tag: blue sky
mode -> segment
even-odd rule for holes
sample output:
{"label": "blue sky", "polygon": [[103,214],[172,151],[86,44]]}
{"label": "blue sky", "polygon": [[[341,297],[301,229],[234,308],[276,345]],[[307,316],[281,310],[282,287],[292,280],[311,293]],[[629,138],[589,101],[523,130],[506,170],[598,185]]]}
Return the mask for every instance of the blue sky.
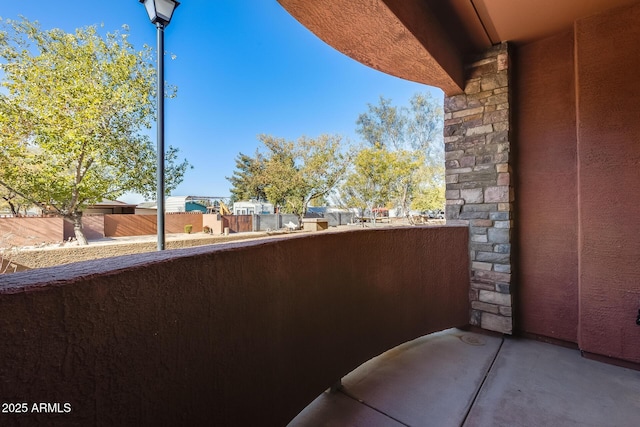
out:
{"label": "blue sky", "polygon": [[[173,195],[229,196],[229,184],[225,177],[232,174],[238,152],[253,154],[259,146],[257,135],[262,133],[290,139],[302,136],[315,137],[323,133],[338,134],[356,143],[355,122],[359,114],[367,111],[367,103],[376,104],[381,94],[397,105],[406,105],[413,93],[430,91],[436,100],[443,100],[442,92],[438,89],[389,76],[360,64],[330,47],[301,25],[274,0],[184,0],[176,10],[173,20],[165,31],[165,50],[177,58],[165,61],[165,80],[178,87],[178,98],[165,101],[165,139],[167,145],[177,146],[193,166]],[[0,12],[2,18],[17,19],[19,15],[39,21],[43,29],[60,28],[69,31],[88,25],[104,24],[104,31],[113,32],[126,23],[130,29],[130,41],[139,49],[145,44],[156,46],[155,28],[149,21],[143,5],[136,0],[67,0],[56,2],[49,0],[2,1]],[[120,199],[131,202],[142,201],[137,195],[126,195]],[[151,135],[155,144],[155,130]]]}

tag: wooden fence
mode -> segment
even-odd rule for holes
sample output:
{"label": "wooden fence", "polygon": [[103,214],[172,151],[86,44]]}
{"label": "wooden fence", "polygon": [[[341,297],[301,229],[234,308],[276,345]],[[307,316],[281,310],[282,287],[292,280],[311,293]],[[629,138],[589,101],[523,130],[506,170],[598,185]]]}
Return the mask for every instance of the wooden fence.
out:
{"label": "wooden fence", "polygon": [[[73,225],[59,217],[43,218],[39,217],[33,218],[0,218],[0,248],[5,247],[35,245],[59,242],[75,237]],[[154,215],[108,214],[106,215],[88,215],[83,218],[83,229],[85,236],[89,239],[96,239],[104,237],[117,237],[147,235],[152,235],[157,233],[156,223],[158,218]],[[203,213],[171,213],[165,215],[165,233],[184,233],[185,225],[192,225],[192,233],[201,232],[203,227]]]}

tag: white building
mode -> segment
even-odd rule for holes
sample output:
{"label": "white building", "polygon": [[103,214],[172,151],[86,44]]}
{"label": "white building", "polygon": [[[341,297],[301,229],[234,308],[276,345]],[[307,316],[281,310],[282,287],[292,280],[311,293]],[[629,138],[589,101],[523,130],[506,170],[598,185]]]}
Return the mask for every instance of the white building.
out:
{"label": "white building", "polygon": [[269,214],[274,214],[274,206],[270,203],[254,201],[243,201],[239,202],[235,202],[233,205],[233,214],[236,215]]}

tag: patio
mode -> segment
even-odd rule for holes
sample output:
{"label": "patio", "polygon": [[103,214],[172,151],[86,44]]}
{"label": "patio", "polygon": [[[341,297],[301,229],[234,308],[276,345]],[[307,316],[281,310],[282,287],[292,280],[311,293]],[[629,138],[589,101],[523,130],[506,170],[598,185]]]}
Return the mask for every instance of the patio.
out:
{"label": "patio", "polygon": [[362,365],[343,378],[341,390],[333,393],[327,391],[316,399],[290,423],[288,427],[317,426],[356,426],[379,427],[410,426],[610,426],[614,427],[636,426],[640,417],[640,372],[583,358],[577,350],[527,339],[485,335],[454,328],[422,337],[399,346]]}
{"label": "patio", "polygon": [[[640,328],[636,321],[640,300],[640,223],[638,217],[640,146],[638,63],[640,56],[640,0],[558,1],[505,1],[367,0],[279,1],[300,22],[333,47],[384,72],[441,88],[444,93],[447,226],[355,230],[177,250],[86,262],[7,275],[0,280],[0,386],[3,402],[69,402],[72,412],[59,414],[0,414],[1,425],[145,425],[374,426],[637,426],[640,419],[640,372],[581,358],[581,353],[640,366]],[[571,343],[574,349],[514,337],[520,334]],[[321,392],[342,376],[343,391],[323,395],[301,412]],[[491,336],[446,328],[468,325],[501,333]],[[563,17],[548,29],[548,16]],[[567,14],[554,14],[561,5]]]}

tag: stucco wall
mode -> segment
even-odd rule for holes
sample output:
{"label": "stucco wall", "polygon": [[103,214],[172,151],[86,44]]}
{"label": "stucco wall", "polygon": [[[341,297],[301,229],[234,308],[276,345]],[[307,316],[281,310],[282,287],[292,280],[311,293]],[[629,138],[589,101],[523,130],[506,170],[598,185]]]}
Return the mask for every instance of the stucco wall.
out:
{"label": "stucco wall", "polygon": [[635,323],[640,303],[640,224],[637,207],[640,196],[640,86],[636,75],[640,65],[640,3],[633,6],[578,21],[572,31],[518,49],[516,109],[518,142],[517,192],[519,223],[519,304],[521,315],[517,326],[524,331],[578,343],[583,351],[640,363],[640,328]]}
{"label": "stucco wall", "polygon": [[0,412],[0,425],[148,425],[283,426],[328,386],[366,360],[395,345],[433,331],[467,323],[469,282],[466,228],[442,227],[419,227],[318,233],[308,236],[158,252],[64,266],[12,274],[0,278],[0,402],[69,402],[71,413],[9,416]]}
{"label": "stucco wall", "polygon": [[[104,215],[83,215],[82,221],[83,225],[83,231],[87,239],[97,239],[105,237],[105,232]],[[73,224],[67,221],[63,221],[64,231],[64,240],[68,240],[71,238],[75,238],[75,233]]]}
{"label": "stucco wall", "polygon": [[578,141],[580,222],[581,234],[579,243],[580,263],[580,317],[579,346],[587,351],[640,362],[640,328],[635,322],[640,304],[640,223],[638,206],[640,202],[640,85],[637,78],[640,65],[640,3],[633,7],[616,12],[579,21],[576,27],[578,102]]}
{"label": "stucco wall", "polygon": [[0,218],[0,248],[4,247],[34,245],[53,242],[59,242],[64,239],[62,218]]}
{"label": "stucco wall", "polygon": [[517,165],[517,195],[516,199],[518,218],[518,267],[519,283],[517,295],[517,328],[527,332],[576,343],[578,320],[578,238],[577,155],[575,92],[574,87],[573,30],[517,49],[515,69]]}
{"label": "stucco wall", "polygon": [[[55,243],[75,237],[72,223],[65,221],[61,218],[0,218],[0,247],[36,245],[43,243]],[[156,223],[157,219],[155,215],[111,214],[107,215],[90,215],[83,217],[83,228],[85,235],[88,239],[96,239],[104,237],[116,237],[149,235],[156,234]],[[165,233],[183,233],[185,225],[189,224],[193,226],[192,233],[201,232],[203,224],[203,213],[179,213],[165,215]]]}
{"label": "stucco wall", "polygon": [[[132,236],[156,234],[157,215],[105,215],[104,220],[105,224],[104,228],[105,236],[110,237]],[[199,213],[177,213],[173,214],[165,214],[165,233],[183,233],[185,225],[189,224],[193,225],[192,232],[201,232],[203,224],[203,214]]]}

